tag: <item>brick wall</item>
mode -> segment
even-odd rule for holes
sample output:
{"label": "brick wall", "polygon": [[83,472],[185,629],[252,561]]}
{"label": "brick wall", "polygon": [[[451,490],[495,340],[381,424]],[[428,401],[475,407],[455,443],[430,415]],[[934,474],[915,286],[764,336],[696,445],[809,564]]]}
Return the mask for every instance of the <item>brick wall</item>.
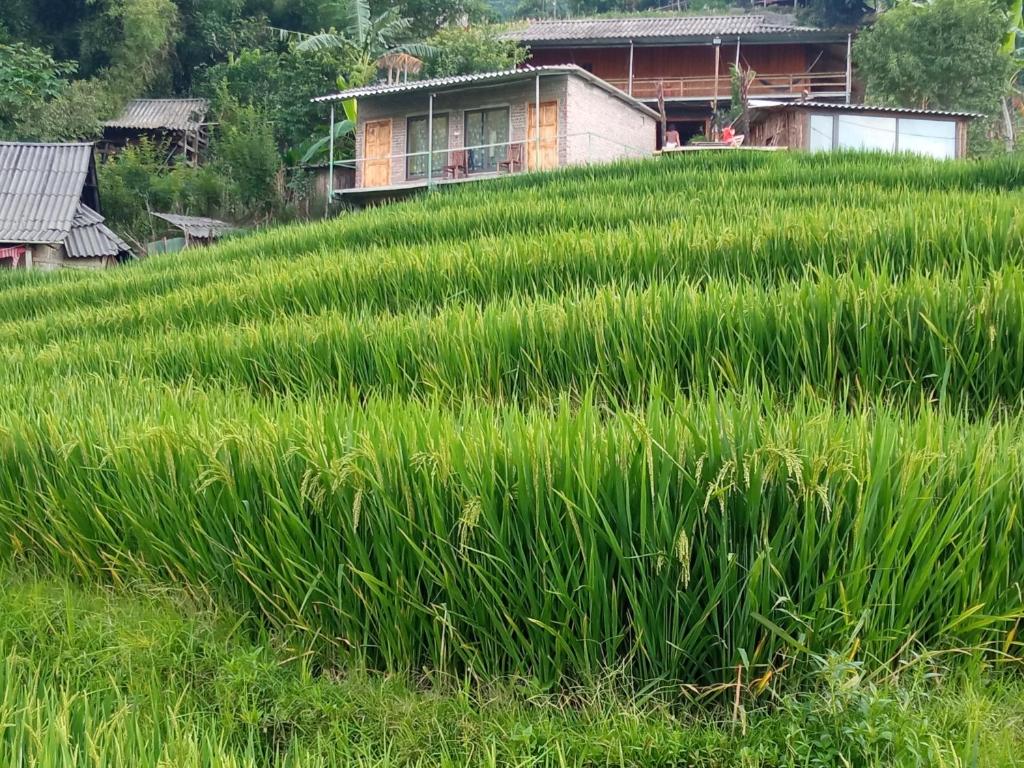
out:
{"label": "brick wall", "polygon": [[[533,78],[523,82],[476,87],[453,93],[438,94],[434,100],[434,115],[448,115],[449,126],[448,149],[458,149],[465,146],[465,111],[508,106],[510,119],[510,142],[521,142],[526,140],[528,107],[536,98],[536,85]],[[357,163],[355,185],[360,188],[363,184],[363,177],[365,150],[365,123],[390,118],[392,129],[391,156],[391,184],[406,183],[406,162],[403,156],[407,151],[407,118],[427,115],[429,95],[425,91],[364,100],[360,102],[358,120],[355,138]],[[541,102],[559,101],[559,155],[561,164],[566,164],[568,155],[562,136],[566,135],[567,76],[548,76],[541,79]]]}
{"label": "brick wall", "polygon": [[[607,91],[579,77],[567,75],[549,75],[541,78],[540,101],[558,101],[558,149],[559,165],[607,162],[626,157],[649,156],[656,148],[656,119],[641,112]],[[510,142],[524,142],[528,135],[529,105],[536,101],[535,81],[531,78],[517,83],[479,86],[452,93],[438,94],[434,100],[434,116],[448,115],[448,149],[458,149],[465,146],[465,111],[508,106],[510,122]],[[357,166],[355,186],[363,186],[366,122],[391,120],[391,165],[390,184],[406,184],[407,121],[411,117],[424,116],[428,113],[429,95],[426,91],[365,99],[360,103],[356,139]]]}
{"label": "brick wall", "polygon": [[589,81],[571,76],[568,87],[568,114],[567,121],[569,138],[567,164],[580,164],[610,162],[621,158],[650,156],[656,150],[657,120]]}

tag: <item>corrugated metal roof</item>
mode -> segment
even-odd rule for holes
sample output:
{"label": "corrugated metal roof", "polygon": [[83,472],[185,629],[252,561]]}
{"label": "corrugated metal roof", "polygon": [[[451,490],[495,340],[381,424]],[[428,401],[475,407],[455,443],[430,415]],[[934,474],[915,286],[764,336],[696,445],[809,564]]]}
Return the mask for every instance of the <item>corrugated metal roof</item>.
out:
{"label": "corrugated metal roof", "polygon": [[751,109],[773,109],[789,107],[803,109],[811,109],[829,111],[833,110],[864,113],[869,112],[874,112],[941,117],[979,118],[984,116],[979,113],[958,111],[936,110],[901,107],[823,102],[804,101],[750,100]]}
{"label": "corrugated metal roof", "polygon": [[716,36],[756,36],[789,35],[802,32],[821,32],[816,28],[795,25],[780,19],[770,19],[764,15],[751,14],[733,15],[581,19],[563,20],[534,20],[522,28],[511,30],[503,34],[504,38],[526,43],[595,40],[640,40],[656,38],[710,38]]}
{"label": "corrugated metal roof", "polygon": [[138,130],[193,130],[204,122],[210,103],[204,99],[136,99],[129,102],[120,116],[105,123],[105,127]]}
{"label": "corrugated metal roof", "polygon": [[563,74],[579,77],[588,81],[646,114],[658,117],[656,113],[641,102],[578,66],[573,64],[559,65],[527,66],[517,69],[453,76],[391,84],[384,83],[345,90],[337,93],[313,98],[312,102],[326,102],[430,90],[457,90],[459,86],[481,83],[513,82],[519,80],[530,79],[539,74]]}
{"label": "corrugated metal roof", "polygon": [[21,243],[54,243],[63,241],[71,229],[74,216],[80,201],[92,162],[93,146],[87,143],[65,144],[35,144],[0,142],[0,242]]}
{"label": "corrugated metal roof", "polygon": [[190,237],[205,239],[213,239],[233,231],[237,228],[229,223],[210,218],[153,212],[152,215],[166,221],[184,232]]}
{"label": "corrugated metal roof", "polygon": [[131,249],[126,243],[104,224],[105,219],[86,205],[80,203],[74,216],[71,230],[64,242],[66,253],[69,258],[91,258],[107,256],[118,256],[122,254],[130,253]]}

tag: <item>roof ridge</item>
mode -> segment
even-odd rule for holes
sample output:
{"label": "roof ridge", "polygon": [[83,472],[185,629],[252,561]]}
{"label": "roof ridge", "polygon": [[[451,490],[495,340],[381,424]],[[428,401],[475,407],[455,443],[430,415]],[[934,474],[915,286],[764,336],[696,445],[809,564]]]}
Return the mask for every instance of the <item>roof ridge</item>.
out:
{"label": "roof ridge", "polygon": [[714,14],[674,15],[645,16],[641,15],[631,16],[606,17],[598,16],[563,19],[527,19],[522,22],[526,24],[544,24],[548,23],[556,24],[604,22],[633,21],[655,20],[732,19],[742,18],[749,19],[759,18],[765,19],[766,15],[762,13],[739,13],[737,14]]}

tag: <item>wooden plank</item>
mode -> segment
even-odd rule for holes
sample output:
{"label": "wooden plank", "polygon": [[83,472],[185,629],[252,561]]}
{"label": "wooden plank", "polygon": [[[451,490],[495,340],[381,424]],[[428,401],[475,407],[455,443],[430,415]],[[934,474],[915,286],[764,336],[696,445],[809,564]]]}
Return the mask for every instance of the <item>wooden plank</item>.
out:
{"label": "wooden plank", "polygon": [[391,181],[391,158],[392,124],[390,119],[367,122],[365,126],[365,159],[362,187],[375,187],[388,185]]}
{"label": "wooden plank", "polygon": [[540,154],[539,170],[550,170],[558,167],[558,101],[541,102],[540,109],[540,142],[537,141],[537,128],[536,105],[531,102],[528,106],[528,116],[527,123],[528,131],[527,140],[528,168],[533,171],[538,169],[537,161],[538,143]]}

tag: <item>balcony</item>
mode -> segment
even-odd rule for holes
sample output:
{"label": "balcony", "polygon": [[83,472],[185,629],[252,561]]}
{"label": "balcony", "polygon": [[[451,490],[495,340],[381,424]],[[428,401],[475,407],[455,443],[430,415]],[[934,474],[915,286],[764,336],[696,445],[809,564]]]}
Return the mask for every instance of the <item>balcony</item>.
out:
{"label": "balcony", "polygon": [[[749,89],[750,97],[768,98],[841,96],[846,92],[846,72],[806,72],[790,74],[757,74]],[[642,100],[653,101],[658,98],[659,83],[663,85],[665,100],[689,100],[698,101],[715,99],[716,94],[715,75],[704,76],[651,78],[633,78],[631,95]],[[731,81],[728,75],[718,77],[717,96],[719,100],[729,100],[731,92]],[[622,91],[630,92],[629,81],[625,79],[609,79],[609,83]]]}

